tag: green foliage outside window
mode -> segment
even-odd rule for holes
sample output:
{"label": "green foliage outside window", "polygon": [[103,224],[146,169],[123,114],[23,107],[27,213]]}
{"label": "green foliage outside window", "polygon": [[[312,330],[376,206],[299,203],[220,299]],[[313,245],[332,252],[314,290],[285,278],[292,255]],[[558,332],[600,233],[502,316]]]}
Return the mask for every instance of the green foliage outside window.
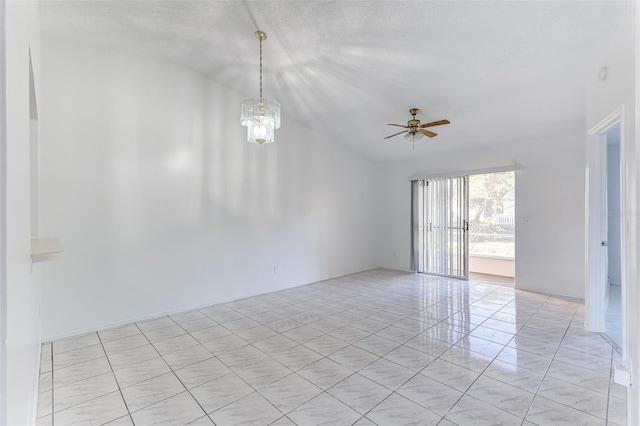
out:
{"label": "green foliage outside window", "polygon": [[469,180],[470,188],[469,194],[470,232],[469,238],[470,248],[470,254],[509,257],[514,257],[515,253],[515,185],[514,172],[506,172],[470,176]]}

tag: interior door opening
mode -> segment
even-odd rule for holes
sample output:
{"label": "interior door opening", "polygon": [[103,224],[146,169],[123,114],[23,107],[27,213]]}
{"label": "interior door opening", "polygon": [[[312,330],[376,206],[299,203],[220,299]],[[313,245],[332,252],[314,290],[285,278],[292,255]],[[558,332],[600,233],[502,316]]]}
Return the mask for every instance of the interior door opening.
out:
{"label": "interior door opening", "polygon": [[[587,145],[587,158],[585,202],[586,210],[586,275],[587,279],[585,291],[585,328],[590,331],[599,332],[622,356],[622,365],[630,368],[628,327],[626,323],[629,306],[627,285],[629,268],[626,262],[633,257],[626,256],[630,248],[628,242],[630,233],[625,218],[630,206],[628,197],[624,197],[626,187],[632,183],[626,179],[623,167],[629,154],[628,145],[625,139],[625,110],[622,104],[588,132]],[[622,384],[628,385],[628,381],[620,379]]]}
{"label": "interior door opening", "polygon": [[603,284],[606,289],[607,305],[605,331],[606,335],[620,348],[622,347],[622,337],[621,270],[621,219],[620,194],[620,128],[619,124],[606,133],[606,201],[607,205],[606,226],[607,239],[606,244],[606,280]]}

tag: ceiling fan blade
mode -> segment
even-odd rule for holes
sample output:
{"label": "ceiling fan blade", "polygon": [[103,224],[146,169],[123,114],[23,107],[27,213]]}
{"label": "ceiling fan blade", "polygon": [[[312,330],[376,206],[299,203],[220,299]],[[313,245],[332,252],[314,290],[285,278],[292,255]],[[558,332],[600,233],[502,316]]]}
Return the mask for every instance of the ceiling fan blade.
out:
{"label": "ceiling fan blade", "polygon": [[409,127],[405,125],[395,124],[388,124],[386,125],[401,127],[406,128],[408,129]]}
{"label": "ceiling fan blade", "polygon": [[419,132],[428,137],[432,138],[438,135],[437,134],[437,133],[432,132],[428,130],[423,129],[419,129]]}
{"label": "ceiling fan blade", "polygon": [[428,123],[424,124],[423,124],[419,127],[423,128],[437,126],[441,125],[450,124],[449,120],[448,120],[444,119],[446,120],[441,120]]}
{"label": "ceiling fan blade", "polygon": [[395,134],[393,134],[384,138],[384,139],[388,139],[395,136],[400,135],[400,134],[408,132],[408,130],[404,130],[406,131],[402,131]]}

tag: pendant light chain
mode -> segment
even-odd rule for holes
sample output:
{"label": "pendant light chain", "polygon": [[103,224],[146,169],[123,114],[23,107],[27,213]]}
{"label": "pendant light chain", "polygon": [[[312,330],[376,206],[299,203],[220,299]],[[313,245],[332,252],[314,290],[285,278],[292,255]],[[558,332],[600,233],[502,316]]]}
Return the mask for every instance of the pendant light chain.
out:
{"label": "pendant light chain", "polygon": [[262,101],[263,97],[263,93],[262,86],[263,88],[262,75],[262,38],[260,38],[260,72],[259,70],[260,78],[260,98]]}

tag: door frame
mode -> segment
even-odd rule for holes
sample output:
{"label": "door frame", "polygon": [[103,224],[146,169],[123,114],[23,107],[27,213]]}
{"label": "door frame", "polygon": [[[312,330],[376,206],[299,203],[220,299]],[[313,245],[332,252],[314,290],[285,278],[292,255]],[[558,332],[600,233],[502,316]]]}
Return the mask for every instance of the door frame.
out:
{"label": "door frame", "polygon": [[[448,172],[428,173],[419,173],[411,175],[408,180],[412,184],[417,181],[422,181],[437,178],[447,178],[466,177],[467,185],[465,207],[467,217],[469,213],[469,204],[468,200],[469,190],[469,182],[470,176],[476,175],[507,172],[516,172],[525,170],[524,166],[514,159],[512,164],[504,166],[500,166],[477,169],[461,170]],[[411,270],[417,272],[419,268],[419,262],[416,256],[417,249],[417,239],[418,227],[417,223],[414,219],[418,209],[414,204],[413,194],[412,196],[411,213],[411,233],[412,237],[411,258]],[[465,231],[466,247],[466,274],[465,278],[457,277],[442,276],[456,279],[469,280],[469,230]],[[433,275],[437,277],[442,275]]]}
{"label": "door frame", "polygon": [[[585,328],[590,331],[605,333],[606,327],[607,297],[607,289],[603,282],[607,275],[607,249],[600,244],[607,239],[607,217],[609,213],[607,207],[607,133],[616,126],[620,126],[620,215],[627,211],[626,183],[624,169],[627,152],[625,137],[625,116],[624,105],[621,105],[599,123],[587,132],[587,154],[585,188],[585,225],[586,239],[585,258],[586,264],[585,311]],[[623,357],[626,363],[627,345],[626,307],[628,285],[627,264],[629,240],[624,219],[621,223],[621,301]]]}
{"label": "door frame", "polygon": [[7,243],[7,136],[6,126],[7,122],[6,95],[6,48],[6,4],[4,0],[0,0],[0,92],[4,95],[0,96],[0,424],[6,424],[7,416],[7,372],[6,353],[7,327],[6,323],[7,315],[7,275],[6,271],[7,261],[6,251]]}

